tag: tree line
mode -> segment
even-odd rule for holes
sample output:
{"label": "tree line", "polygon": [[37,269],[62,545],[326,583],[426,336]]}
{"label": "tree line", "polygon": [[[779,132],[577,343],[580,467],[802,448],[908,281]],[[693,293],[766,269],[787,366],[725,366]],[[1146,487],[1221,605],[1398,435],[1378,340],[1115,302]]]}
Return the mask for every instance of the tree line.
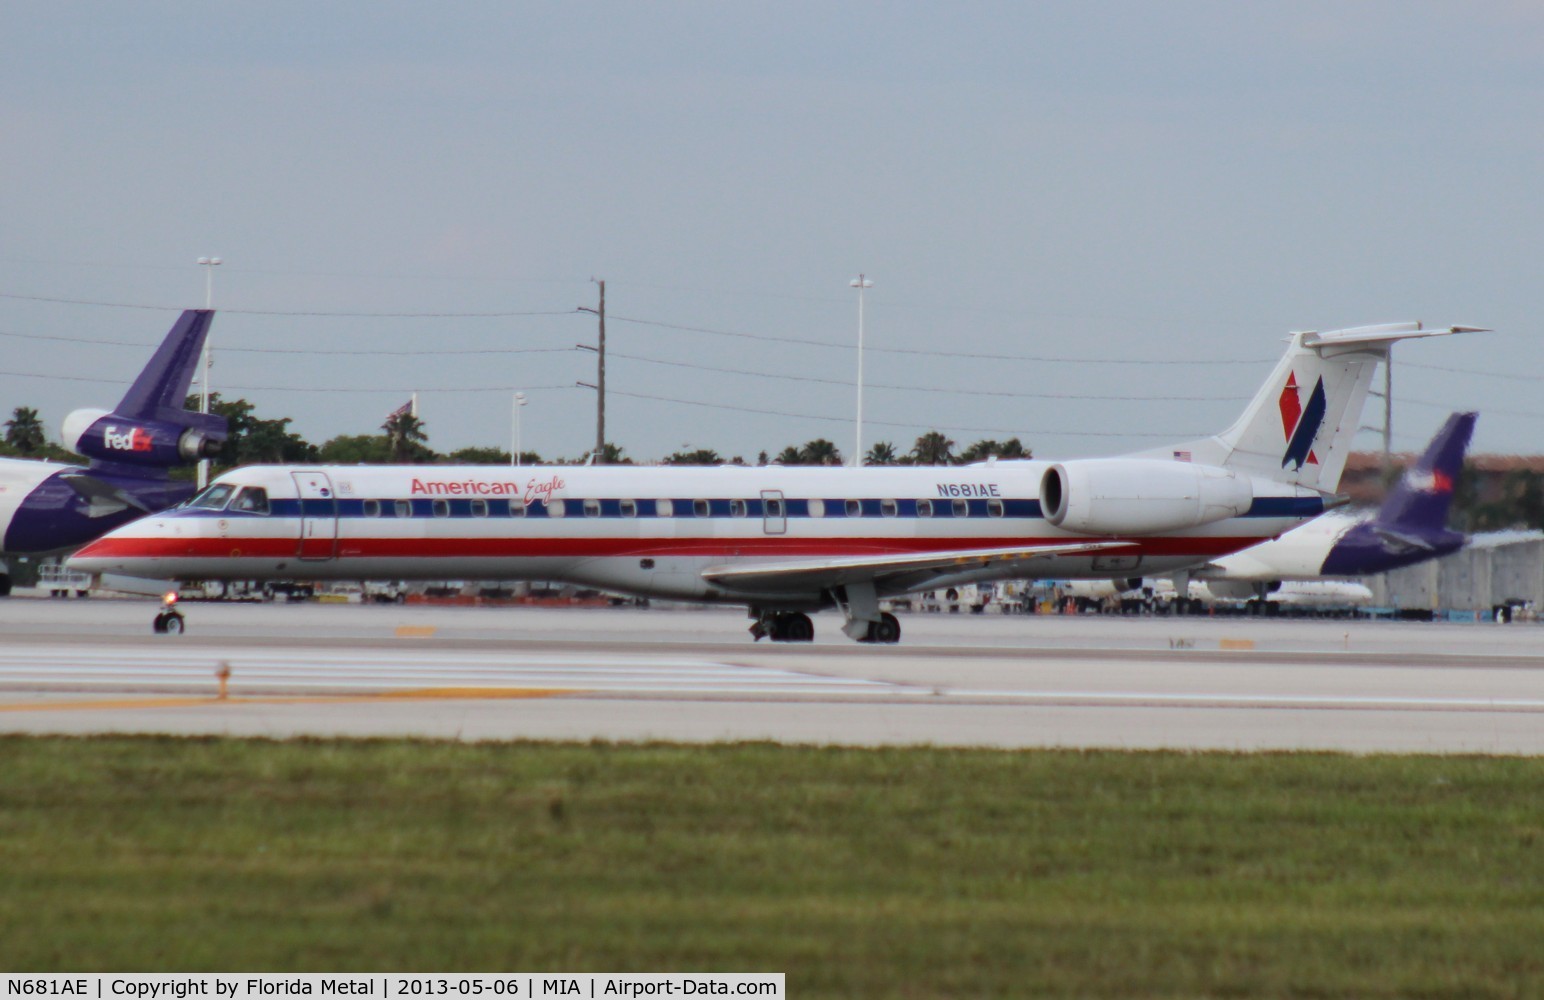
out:
{"label": "tree line", "polygon": [[[427,425],[407,409],[390,414],[375,434],[339,435],[317,446],[290,429],[291,418],[266,419],[257,415],[253,404],[243,398],[228,400],[212,392],[208,409],[226,419],[230,436],[212,465],[219,471],[251,464],[510,464],[510,451],[495,447],[468,447],[441,454],[430,447]],[[1017,437],[1002,441],[982,439],[956,452],[956,442],[939,431],[928,431],[904,454],[891,442],[876,443],[865,455],[866,465],[949,465],[981,461],[993,456],[1006,459],[1033,457]],[[675,452],[663,458],[660,464],[679,465],[765,464],[843,466],[845,457],[833,442],[820,437],[800,445],[791,445],[776,453],[761,452],[754,463],[707,448]],[[78,462],[82,458],[47,440],[36,409],[18,406],[5,425],[4,454]],[[591,459],[588,451],[575,458],[545,458],[536,451],[522,450],[520,464],[584,464]],[[635,464],[620,446],[607,442],[601,464]],[[198,396],[188,396],[187,409],[198,408]]]}

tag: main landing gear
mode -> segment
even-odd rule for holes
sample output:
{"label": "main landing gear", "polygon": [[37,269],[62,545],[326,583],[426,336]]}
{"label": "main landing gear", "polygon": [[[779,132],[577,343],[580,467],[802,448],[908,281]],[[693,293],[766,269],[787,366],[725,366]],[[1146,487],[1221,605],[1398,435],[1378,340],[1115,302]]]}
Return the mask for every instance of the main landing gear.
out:
{"label": "main landing gear", "polygon": [[800,612],[758,612],[753,609],[752,614],[757,617],[750,628],[750,632],[756,640],[766,637],[775,642],[809,642],[813,640],[814,634],[813,623],[808,615]]}
{"label": "main landing gear", "polygon": [[162,609],[154,618],[152,627],[155,634],[182,634],[185,630],[185,623],[184,616],[176,607],[178,596],[176,592],[169,592],[164,596]]}
{"label": "main landing gear", "polygon": [[858,642],[892,644],[899,642],[901,629],[898,619],[892,613],[880,611],[876,589],[871,581],[834,588],[832,595],[845,618],[843,633]]}
{"label": "main landing gear", "polygon": [[858,642],[891,644],[898,643],[900,636],[900,625],[897,617],[888,612],[882,612],[878,621],[869,622],[866,635],[858,639]]}

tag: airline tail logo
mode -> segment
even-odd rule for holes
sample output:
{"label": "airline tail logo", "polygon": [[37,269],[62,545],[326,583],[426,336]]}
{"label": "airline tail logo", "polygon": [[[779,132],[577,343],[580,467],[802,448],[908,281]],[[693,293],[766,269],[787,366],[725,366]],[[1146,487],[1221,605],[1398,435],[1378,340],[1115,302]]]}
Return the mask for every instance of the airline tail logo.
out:
{"label": "airline tail logo", "polygon": [[1313,443],[1324,421],[1327,408],[1327,401],[1322,377],[1318,378],[1305,407],[1302,400],[1295,373],[1290,373],[1279,399],[1279,405],[1287,447],[1282,458],[1282,468],[1297,471],[1305,464],[1318,464],[1319,460],[1313,450]]}
{"label": "airline tail logo", "polygon": [[106,448],[114,450],[140,452],[150,452],[153,447],[153,438],[144,428],[132,427],[125,431],[120,431],[116,425],[107,425],[104,429],[103,441]]}
{"label": "airline tail logo", "polygon": [[1423,474],[1411,473],[1406,483],[1411,490],[1422,493],[1451,494],[1454,490],[1454,484],[1453,477],[1439,470],[1434,470],[1429,473]]}

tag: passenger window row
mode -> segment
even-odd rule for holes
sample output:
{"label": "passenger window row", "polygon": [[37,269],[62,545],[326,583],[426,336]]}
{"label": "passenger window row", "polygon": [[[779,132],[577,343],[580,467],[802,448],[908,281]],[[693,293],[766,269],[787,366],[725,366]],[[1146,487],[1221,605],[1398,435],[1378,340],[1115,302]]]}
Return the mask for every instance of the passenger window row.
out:
{"label": "passenger window row", "polygon": [[[259,487],[237,488],[219,483],[188,502],[190,507],[260,514],[271,513],[267,492]],[[795,504],[775,497],[757,501],[736,498],[726,501],[690,500],[692,516],[703,518],[725,513],[732,518],[761,517],[784,518],[796,510]],[[888,519],[903,515],[902,502],[889,498],[876,500],[846,499],[838,509],[846,517],[880,516]],[[467,513],[473,518],[527,516],[528,505],[521,499],[491,501],[479,498],[468,501]],[[914,501],[915,516],[921,518],[948,516],[959,518],[971,517],[971,501],[957,498],[944,503],[925,498]],[[622,499],[614,502],[618,517],[637,518],[643,506],[651,503],[655,518],[674,517],[675,503],[670,498],[651,500]],[[413,516],[412,501],[401,499],[388,501],[370,499],[362,501],[362,514],[369,518],[391,517],[406,518]],[[607,503],[597,498],[574,501],[556,501],[543,504],[547,518],[564,517],[569,502],[579,503],[584,517],[602,517]],[[819,497],[803,501],[806,516],[819,519],[827,516],[827,502]],[[430,513],[437,518],[450,517],[453,511],[450,499],[436,498],[430,502]],[[1005,504],[1000,498],[985,501],[985,514],[995,518],[1005,517]]]}

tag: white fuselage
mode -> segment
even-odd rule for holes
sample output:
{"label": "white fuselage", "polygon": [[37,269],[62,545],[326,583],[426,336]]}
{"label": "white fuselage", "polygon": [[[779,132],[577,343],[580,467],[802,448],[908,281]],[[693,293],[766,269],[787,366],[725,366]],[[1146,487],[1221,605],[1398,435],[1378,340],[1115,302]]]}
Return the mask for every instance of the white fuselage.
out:
{"label": "white fuselage", "polygon": [[[960,555],[958,568],[930,575],[925,586],[1027,574],[970,566],[969,551],[1090,541],[1090,537],[1051,526],[1040,513],[1039,491],[1045,462],[1005,461],[964,467],[838,468],[779,467],[247,467],[216,480],[227,493],[138,521],[83,549],[71,564],[90,572],[173,579],[387,579],[553,580],[647,596],[795,607],[819,607],[828,585],[841,585],[841,573],[827,574],[822,585],[714,580],[712,569],[741,565],[878,561],[916,554]],[[1179,531],[1127,535],[1107,552],[1046,556],[1033,574],[1053,577],[1128,576],[1171,570],[1213,559],[1282,533],[1323,510],[1317,492],[1257,479],[1251,513]],[[914,589],[910,578],[878,583],[882,594]],[[244,509],[243,489],[261,491],[264,510]]]}

